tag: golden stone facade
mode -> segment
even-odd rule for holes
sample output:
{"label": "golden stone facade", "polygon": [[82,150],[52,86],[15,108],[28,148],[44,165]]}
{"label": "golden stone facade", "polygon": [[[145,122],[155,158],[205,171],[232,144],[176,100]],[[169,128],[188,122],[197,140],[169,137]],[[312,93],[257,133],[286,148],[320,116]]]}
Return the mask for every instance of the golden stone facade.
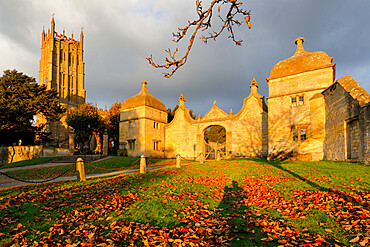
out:
{"label": "golden stone facade", "polygon": [[[303,47],[304,38],[300,37],[295,42],[297,46],[295,54],[291,57],[278,63],[273,67],[267,80],[269,88],[268,108],[262,95],[257,92],[258,85],[254,78],[251,84],[251,93],[244,100],[242,108],[237,114],[227,113],[220,109],[215,102],[212,108],[204,116],[193,119],[188,109],[185,105],[185,99],[182,94],[179,99],[179,106],[172,121],[167,124],[167,115],[165,105],[149,93],[145,81],[140,93],[128,99],[123,106],[120,117],[120,154],[131,156],[145,155],[150,157],[173,158],[178,154],[185,158],[199,158],[200,153],[205,155],[210,149],[222,150],[224,157],[265,157],[276,159],[320,160],[324,159],[356,161],[370,164],[370,96],[351,77],[344,77],[335,82],[336,67],[332,57],[321,51],[313,52],[306,52]],[[204,136],[205,130],[211,126],[223,126],[226,131],[226,143],[220,145],[216,143],[206,143]]]}
{"label": "golden stone facade", "polygon": [[163,103],[151,95],[147,89],[147,82],[143,81],[143,86],[140,92],[136,95],[126,100],[123,104],[120,116],[120,130],[119,135],[120,149],[119,153],[131,156],[137,156],[144,155],[150,157],[173,158],[178,154],[186,158],[199,158],[199,154],[205,154],[207,144],[204,139],[204,131],[209,127],[215,125],[219,125],[225,128],[226,132],[226,143],[224,146],[223,155],[227,157],[263,157],[267,156],[267,107],[263,97],[257,91],[258,85],[254,79],[251,84],[251,93],[244,101],[242,109],[235,116],[232,112],[228,114],[218,107],[215,103],[205,116],[194,119],[190,115],[189,110],[185,105],[185,99],[182,94],[179,99],[179,106],[171,123],[167,123],[167,112]]}
{"label": "golden stone facade", "polygon": [[306,52],[303,47],[304,38],[297,38],[296,41],[297,48],[295,54],[291,57],[276,64],[271,70],[270,77],[266,78],[268,82],[269,90],[268,104],[269,110],[269,118],[268,122],[269,128],[269,156],[275,159],[282,159],[292,157],[305,160],[319,160],[323,159],[323,144],[325,136],[325,105],[324,98],[321,92],[334,83],[335,77],[335,65],[332,58],[322,51],[314,52]]}
{"label": "golden stone facade", "polygon": [[[85,103],[84,74],[83,49],[83,33],[81,30],[80,41],[75,40],[74,38],[65,36],[65,30],[62,34],[58,34],[55,30],[55,22],[53,17],[51,27],[46,34],[43,29],[42,36],[41,55],[39,71],[39,85],[46,85],[47,89],[55,88],[58,94],[60,104],[68,109],[79,105]],[[51,132],[51,138],[55,145],[68,146],[69,129],[63,119],[58,122],[47,122],[44,116],[40,115],[37,115],[37,124],[45,124],[46,128],[46,132]]]}

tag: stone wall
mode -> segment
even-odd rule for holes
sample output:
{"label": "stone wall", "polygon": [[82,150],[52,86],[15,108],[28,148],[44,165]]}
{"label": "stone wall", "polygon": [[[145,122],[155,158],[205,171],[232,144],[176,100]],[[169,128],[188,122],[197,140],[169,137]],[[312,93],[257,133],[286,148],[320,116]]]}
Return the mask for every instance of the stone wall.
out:
{"label": "stone wall", "polygon": [[11,162],[15,162],[32,159],[44,157],[66,156],[70,156],[74,154],[72,151],[68,149],[54,148],[45,148],[44,149],[42,145],[38,146],[24,146],[4,147],[0,147],[0,164],[6,164]]}
{"label": "stone wall", "polygon": [[323,92],[325,98],[326,120],[326,133],[324,144],[324,159],[329,160],[351,161],[354,162],[369,163],[369,156],[370,146],[369,142],[370,116],[369,105],[361,107],[358,100],[355,99],[341,84],[337,82]]}
{"label": "stone wall", "polygon": [[348,100],[349,102],[348,94],[340,85],[336,83],[329,88],[323,92],[325,99],[326,118],[326,122],[325,127],[327,135],[325,136],[324,147],[324,159],[329,160],[346,160],[346,150],[347,148],[345,144],[346,136],[346,128],[345,119],[347,119],[349,115],[348,108]]}
{"label": "stone wall", "polygon": [[[288,158],[295,159],[316,160],[323,160],[323,145],[325,133],[325,115],[324,100],[321,93],[325,87],[329,87],[333,82],[333,68],[332,67],[302,73],[281,78],[269,79],[269,91],[270,95],[268,99],[269,114],[268,119],[268,140],[269,156],[274,159],[284,159]],[[292,136],[294,129],[306,129],[307,140],[294,141]],[[297,105],[292,106],[292,97],[297,100]],[[304,97],[303,105],[299,103],[299,97]]]}
{"label": "stone wall", "polygon": [[189,158],[198,157],[201,153],[205,154],[206,148],[204,137],[204,132],[208,127],[216,125],[221,126],[226,129],[226,157],[266,157],[268,149],[268,142],[267,130],[268,126],[267,119],[267,107],[264,101],[264,97],[258,94],[257,89],[257,84],[254,79],[251,84],[251,94],[244,100],[242,108],[236,115],[232,113],[228,114],[217,106],[215,102],[211,109],[202,117],[199,117],[195,120],[190,117],[189,110],[185,105],[185,101],[180,99],[180,106],[175,115],[174,120],[165,127],[165,153],[166,157],[171,158],[179,154],[184,157]]}
{"label": "stone wall", "polygon": [[360,126],[364,127],[363,128],[363,134],[362,132],[363,140],[363,163],[370,165],[370,104],[368,104],[363,107],[362,106],[360,117]]}
{"label": "stone wall", "polygon": [[1,161],[2,164],[6,164],[10,162],[15,162],[25,160],[42,157],[42,146],[16,146],[12,147],[0,147]]}
{"label": "stone wall", "polygon": [[[119,155],[124,153],[132,157],[138,157],[142,155],[149,157],[164,158],[164,131],[167,120],[167,112],[156,109],[146,106],[142,106],[123,110],[120,114],[119,133]],[[134,150],[130,150],[129,143],[127,142],[135,140],[135,146]],[[154,149],[154,142],[158,142],[158,146],[157,150]],[[158,125],[154,125],[155,122]]]}

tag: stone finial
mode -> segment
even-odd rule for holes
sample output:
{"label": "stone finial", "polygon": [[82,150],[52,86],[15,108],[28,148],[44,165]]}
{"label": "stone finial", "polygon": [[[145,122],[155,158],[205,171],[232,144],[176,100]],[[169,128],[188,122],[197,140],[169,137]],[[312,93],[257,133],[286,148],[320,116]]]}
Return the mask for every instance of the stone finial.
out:
{"label": "stone finial", "polygon": [[201,114],[199,114],[197,120],[200,120],[201,118]]}
{"label": "stone finial", "polygon": [[252,88],[253,87],[257,87],[258,89],[258,85],[256,80],[255,79],[254,77],[253,80],[252,79],[250,87]]}
{"label": "stone finial", "polygon": [[148,82],[145,80],[144,79],[141,83],[142,85],[142,89],[140,90],[147,90],[147,86]]}
{"label": "stone finial", "polygon": [[304,41],[304,37],[298,37],[295,41],[296,46],[297,44],[297,49],[295,54],[300,53],[305,51],[303,47],[303,44],[305,40]]}
{"label": "stone finial", "polygon": [[185,98],[182,93],[179,98],[179,102],[182,102],[180,101],[185,102]]}
{"label": "stone finial", "polygon": [[233,115],[233,111],[234,110],[230,109],[230,115]]}
{"label": "stone finial", "polygon": [[214,105],[218,104],[216,102],[216,99],[213,104]]}

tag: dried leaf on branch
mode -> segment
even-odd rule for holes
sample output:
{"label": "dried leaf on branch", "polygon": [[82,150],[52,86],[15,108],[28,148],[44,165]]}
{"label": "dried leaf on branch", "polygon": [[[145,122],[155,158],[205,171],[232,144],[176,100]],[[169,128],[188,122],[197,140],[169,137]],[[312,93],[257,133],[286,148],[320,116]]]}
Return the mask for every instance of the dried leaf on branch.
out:
{"label": "dried leaf on branch", "polygon": [[[212,0],[208,8],[204,10],[203,8],[202,1],[197,0],[196,5],[197,19],[192,22],[188,21],[188,25],[182,28],[178,28],[177,32],[172,34],[174,39],[172,40],[177,43],[185,37],[188,31],[192,28],[194,28],[191,35],[187,49],[184,55],[180,58],[175,57],[179,49],[172,51],[168,49],[164,51],[169,54],[165,59],[166,64],[158,64],[153,61],[152,55],[147,59],[152,66],[156,68],[160,68],[171,69],[171,72],[165,72],[163,73],[166,78],[170,78],[177,70],[187,62],[188,56],[198,32],[201,33],[207,33],[200,36],[200,38],[205,44],[210,39],[216,40],[225,30],[229,33],[229,38],[231,38],[236,45],[241,45],[242,40],[238,40],[235,36],[234,29],[235,26],[240,26],[245,21],[249,28],[251,28],[250,17],[250,11],[247,11],[242,8],[243,2],[235,0]],[[217,14],[221,22],[221,25],[217,31],[211,29],[212,25],[212,17]],[[226,9],[226,12],[221,10]],[[244,18],[239,19],[239,16]]]}

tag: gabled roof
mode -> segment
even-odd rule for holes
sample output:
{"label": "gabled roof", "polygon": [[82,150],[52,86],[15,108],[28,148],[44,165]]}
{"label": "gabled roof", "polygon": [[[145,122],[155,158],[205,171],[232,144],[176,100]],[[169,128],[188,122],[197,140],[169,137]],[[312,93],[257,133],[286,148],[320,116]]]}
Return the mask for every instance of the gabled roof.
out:
{"label": "gabled roof", "polygon": [[336,81],[338,83],[355,99],[359,102],[359,104],[361,107],[369,103],[370,101],[370,96],[354,79],[350,76],[345,76],[343,77],[342,77]]}
{"label": "gabled roof", "polygon": [[203,120],[212,119],[216,119],[228,117],[229,115],[216,105],[216,101],[215,101],[212,108],[201,118],[202,122]]}

